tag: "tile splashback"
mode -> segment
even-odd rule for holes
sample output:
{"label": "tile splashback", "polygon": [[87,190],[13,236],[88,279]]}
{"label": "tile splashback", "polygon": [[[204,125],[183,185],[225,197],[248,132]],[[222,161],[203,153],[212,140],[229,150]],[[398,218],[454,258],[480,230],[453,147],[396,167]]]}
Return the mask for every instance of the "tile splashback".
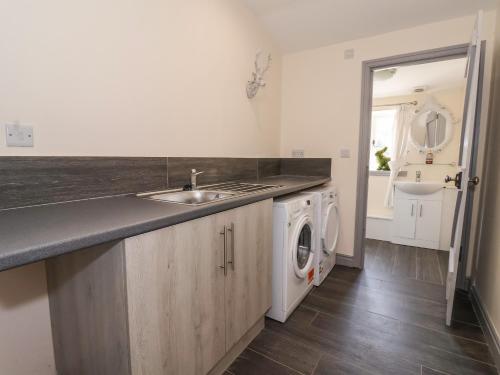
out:
{"label": "tile splashback", "polygon": [[199,171],[204,171],[197,178],[198,185],[203,185],[226,181],[246,179],[255,179],[257,176],[257,159],[249,158],[222,158],[216,157],[212,158],[192,157],[168,157],[168,171],[169,187],[174,188],[183,186],[190,183],[190,173],[193,168]]}
{"label": "tile splashback", "polygon": [[0,157],[0,208],[7,208],[50,203],[73,200],[154,190],[160,190],[168,187],[166,158],[106,157]]}
{"label": "tile splashback", "polygon": [[52,203],[74,200],[158,190],[181,187],[190,182],[190,170],[194,168],[205,172],[197,177],[200,185],[232,180],[255,179],[276,175],[331,176],[331,159],[326,158],[310,159],[196,157],[0,157],[0,209]]}
{"label": "tile splashback", "polygon": [[282,158],[281,161],[280,174],[285,175],[294,175],[317,176],[331,176],[331,159],[327,158]]}

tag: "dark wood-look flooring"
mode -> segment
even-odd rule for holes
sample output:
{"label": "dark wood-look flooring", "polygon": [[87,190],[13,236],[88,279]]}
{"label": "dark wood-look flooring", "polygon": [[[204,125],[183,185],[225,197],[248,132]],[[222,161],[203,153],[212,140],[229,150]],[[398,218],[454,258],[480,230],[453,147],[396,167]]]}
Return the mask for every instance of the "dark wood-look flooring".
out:
{"label": "dark wood-look flooring", "polygon": [[225,375],[266,374],[354,374],[358,375],[449,374],[497,374],[482,331],[468,299],[458,294],[453,327],[445,327],[445,289],[444,284],[447,267],[447,253],[443,252],[397,245],[371,240],[366,245],[365,270],[336,266],[324,283],[309,294],[285,324],[267,319],[265,328],[227,370]]}

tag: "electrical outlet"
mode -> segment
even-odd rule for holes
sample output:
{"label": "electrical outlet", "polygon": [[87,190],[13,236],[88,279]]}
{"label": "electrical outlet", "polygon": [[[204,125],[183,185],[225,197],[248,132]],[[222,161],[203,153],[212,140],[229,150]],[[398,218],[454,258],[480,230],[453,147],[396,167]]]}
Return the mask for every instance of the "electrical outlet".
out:
{"label": "electrical outlet", "polygon": [[5,124],[6,136],[6,143],[8,147],[33,147],[34,143],[33,137],[33,126],[29,125],[21,125],[18,123]]}
{"label": "electrical outlet", "polygon": [[350,158],[351,156],[350,149],[346,148],[341,148],[339,154],[340,152],[340,158]]}
{"label": "electrical outlet", "polygon": [[302,149],[295,149],[293,150],[292,151],[292,157],[295,158],[304,158],[304,150]]}

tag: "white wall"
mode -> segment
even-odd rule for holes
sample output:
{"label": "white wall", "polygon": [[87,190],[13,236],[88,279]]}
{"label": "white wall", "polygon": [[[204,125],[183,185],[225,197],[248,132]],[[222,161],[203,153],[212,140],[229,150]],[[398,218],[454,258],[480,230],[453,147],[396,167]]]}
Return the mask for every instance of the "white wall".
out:
{"label": "white wall", "polygon": [[[0,81],[0,155],[102,155],[125,156],[279,156],[280,120],[280,53],[249,11],[237,0],[197,0],[105,1],[23,0],[0,2],[0,43],[2,50]],[[252,72],[255,53],[261,49],[273,53],[274,62],[266,78],[268,85],[254,100],[248,101],[244,87]],[[35,148],[5,148],[3,123],[15,120],[35,124]]]}
{"label": "white wall", "polygon": [[[105,1],[23,0],[0,2],[0,44],[2,52],[0,62],[0,155],[217,156],[279,156],[280,120],[281,60],[280,53],[249,11],[236,0]],[[44,266],[40,264],[0,273],[0,374],[55,374]],[[255,53],[260,49],[272,52],[274,60],[266,78],[267,85],[252,102],[246,98],[245,84],[251,75]],[[35,148],[5,148],[3,123],[17,120],[35,125]]]}
{"label": "white wall", "polygon": [[[424,104],[427,97],[432,96],[438,104],[446,107],[456,121],[453,131],[453,136],[450,142],[441,152],[434,153],[434,164],[430,165],[425,165],[426,154],[420,152],[408,141],[408,145],[407,162],[412,163],[424,164],[422,165],[410,165],[402,168],[402,171],[407,171],[407,178],[400,177],[399,180],[415,180],[416,170],[421,171],[421,177],[422,181],[443,181],[446,175],[454,176],[456,173],[456,167],[440,164],[454,163],[458,162],[462,124],[463,108],[465,96],[465,87],[462,86],[451,89],[436,91],[428,94],[422,93],[404,96],[377,98],[373,101],[375,105],[383,105],[391,103],[407,102],[417,100],[419,104],[416,108]],[[389,180],[389,176],[370,176],[369,181],[367,215],[372,216],[383,215],[392,217],[393,209],[384,206],[384,200],[387,187]],[[448,184],[453,186],[453,182]]]}
{"label": "white wall", "polygon": [[[332,175],[339,192],[339,202],[342,228],[338,252],[349,256],[353,254],[359,125],[360,121],[361,73],[362,61],[435,48],[459,44],[468,42],[475,18],[471,16],[427,25],[311,50],[285,55],[283,59],[282,90],[282,156],[290,156],[292,149],[305,149],[305,157],[333,157]],[[487,12],[486,17],[486,26],[484,36],[490,45],[492,40],[495,12]],[[345,147],[351,149],[351,159],[339,159],[339,149]],[[487,54],[485,82],[490,80],[491,54]],[[354,48],[355,52],[354,59],[344,60],[344,49]],[[490,87],[485,87],[484,94],[488,97]],[[487,104],[482,111],[487,114]]]}

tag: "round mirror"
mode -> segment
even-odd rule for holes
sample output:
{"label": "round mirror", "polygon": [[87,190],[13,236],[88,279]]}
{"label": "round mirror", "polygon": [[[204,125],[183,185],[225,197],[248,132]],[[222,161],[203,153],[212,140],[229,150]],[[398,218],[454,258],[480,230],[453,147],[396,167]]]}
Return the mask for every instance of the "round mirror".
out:
{"label": "round mirror", "polygon": [[453,124],[453,120],[449,112],[445,109],[434,104],[426,104],[416,115],[411,124],[410,133],[410,138],[414,146],[420,151],[441,151],[452,138]]}

